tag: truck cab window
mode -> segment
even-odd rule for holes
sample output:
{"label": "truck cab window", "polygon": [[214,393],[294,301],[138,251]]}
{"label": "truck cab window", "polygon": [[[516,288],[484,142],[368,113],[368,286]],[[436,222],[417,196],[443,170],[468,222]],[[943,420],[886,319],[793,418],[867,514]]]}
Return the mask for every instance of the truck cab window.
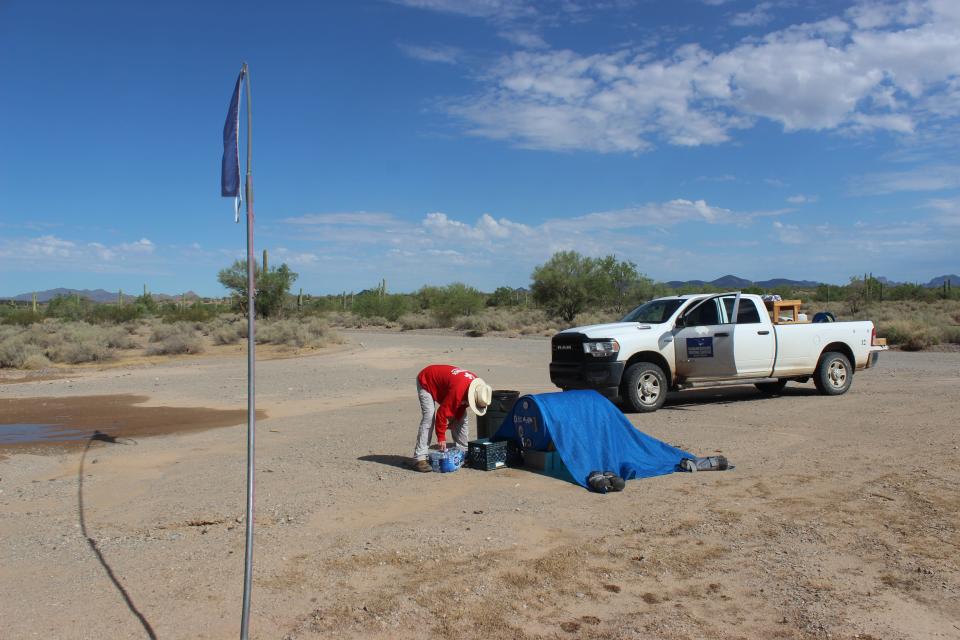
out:
{"label": "truck cab window", "polygon": [[699,326],[716,325],[721,324],[719,316],[717,302],[715,298],[702,303],[697,307],[685,315],[685,326]]}
{"label": "truck cab window", "polygon": [[683,301],[680,299],[668,299],[664,300],[655,300],[648,302],[632,311],[623,318],[623,322],[663,323],[667,322]]}
{"label": "truck cab window", "polygon": [[[747,298],[741,297],[736,320],[737,324],[747,324],[760,323],[761,319],[754,302]],[[725,297],[723,300],[727,318],[732,317],[733,309],[735,301],[735,297]]]}

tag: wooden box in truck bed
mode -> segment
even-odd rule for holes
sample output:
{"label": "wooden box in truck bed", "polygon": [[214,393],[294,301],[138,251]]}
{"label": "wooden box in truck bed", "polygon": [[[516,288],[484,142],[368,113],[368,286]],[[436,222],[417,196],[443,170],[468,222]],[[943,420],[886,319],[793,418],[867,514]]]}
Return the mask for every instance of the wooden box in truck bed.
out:
{"label": "wooden box in truck bed", "polygon": [[800,309],[802,301],[798,299],[790,299],[792,300],[764,301],[766,307],[774,324],[804,322],[800,320]]}

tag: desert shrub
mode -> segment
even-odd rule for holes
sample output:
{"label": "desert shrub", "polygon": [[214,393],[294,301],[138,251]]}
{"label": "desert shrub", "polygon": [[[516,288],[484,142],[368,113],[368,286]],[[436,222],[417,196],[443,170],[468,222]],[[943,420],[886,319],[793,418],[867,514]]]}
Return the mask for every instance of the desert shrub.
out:
{"label": "desert shrub", "polygon": [[34,355],[38,354],[42,355],[40,348],[29,343],[24,335],[14,335],[6,338],[0,341],[0,368],[22,368],[27,359]]}
{"label": "desert shrub", "polygon": [[38,349],[37,351],[28,355],[24,360],[20,368],[31,370],[37,370],[47,368],[53,363]]}
{"label": "desert shrub", "polygon": [[133,349],[139,346],[134,336],[130,333],[126,327],[113,327],[105,330],[105,339],[108,347],[120,349]]}
{"label": "desert shrub", "polygon": [[402,330],[426,329],[437,328],[437,323],[433,316],[425,313],[408,313],[399,317],[398,321]]}
{"label": "desert shrub", "polygon": [[204,346],[201,338],[193,333],[191,329],[189,334],[182,332],[170,334],[156,342],[152,342],[146,349],[146,355],[166,355],[189,354],[198,354],[204,352]]}
{"label": "desert shrub", "polygon": [[311,318],[304,321],[293,319],[288,319],[262,323],[258,326],[256,335],[258,343],[280,345],[293,348],[316,347],[322,347],[332,342],[342,342],[341,338],[336,334],[324,320],[317,318]]}
{"label": "desert shrub", "polygon": [[113,357],[113,351],[108,344],[108,330],[82,322],[75,322],[52,325],[53,331],[49,331],[44,335],[38,337],[46,342],[45,353],[52,361],[73,364],[103,361]]}
{"label": "desert shrub", "polygon": [[932,330],[928,328],[924,328],[918,332],[911,335],[901,344],[901,348],[906,351],[919,351],[939,343],[940,341],[939,336]]}
{"label": "desert shrub", "polygon": [[381,295],[375,291],[369,291],[355,297],[352,304],[352,312],[363,317],[382,317],[392,321],[397,321],[400,317],[414,308],[415,304],[409,295],[389,294]]}
{"label": "desert shrub", "polygon": [[93,323],[110,324],[120,324],[132,321],[138,319],[143,315],[144,309],[136,305],[126,305],[122,306],[108,305],[101,304],[94,306],[84,318]]}
{"label": "desert shrub", "polygon": [[146,350],[146,355],[158,355],[195,354],[202,353],[204,349],[203,341],[196,331],[193,323],[187,322],[178,322],[171,324],[158,323],[153,325],[149,345]]}
{"label": "desert shrub", "polygon": [[459,330],[467,331],[470,335],[481,335],[490,331],[505,331],[509,328],[509,324],[505,321],[504,314],[486,313],[487,312],[472,316],[462,316],[454,320],[454,327]]}
{"label": "desert shrub", "polygon": [[43,321],[43,315],[30,309],[11,309],[3,314],[2,323],[10,325],[26,326]]}
{"label": "desert shrub", "polygon": [[612,311],[596,310],[578,313],[573,322],[573,326],[581,326],[616,322],[622,318],[624,314]]}
{"label": "desert shrub", "polygon": [[363,317],[350,312],[337,311],[328,313],[324,316],[331,325],[347,328],[382,327],[391,327],[395,324],[390,320],[380,316]]}
{"label": "desert shrub", "polygon": [[948,326],[943,328],[941,339],[943,343],[960,344],[960,326]]}
{"label": "desert shrub", "polygon": [[481,336],[491,330],[490,324],[486,318],[479,316],[462,316],[453,320],[453,325],[456,329],[465,331],[467,335],[475,337]]}
{"label": "desert shrub", "polygon": [[161,342],[171,337],[176,336],[186,337],[194,335],[194,328],[190,323],[184,322],[177,322],[170,324],[163,324],[161,323],[152,325],[152,332],[150,338],[150,342]]}
{"label": "desert shrub", "polygon": [[247,333],[246,323],[236,323],[224,324],[209,330],[209,334],[215,344],[222,345],[234,344],[240,341],[241,337],[245,338]]}
{"label": "desert shrub", "polygon": [[57,318],[62,320],[77,321],[84,319],[94,306],[93,302],[86,298],[80,298],[76,296],[57,296],[48,302],[45,315],[49,318]]}
{"label": "desert shrub", "polygon": [[167,323],[187,322],[202,323],[210,321],[217,317],[220,309],[217,305],[209,304],[197,303],[181,308],[174,305],[169,305],[164,308],[162,315],[163,321]]}
{"label": "desert shrub", "polygon": [[903,350],[914,351],[921,350],[938,343],[940,339],[939,332],[932,327],[918,319],[903,319],[901,320],[894,320],[878,326],[878,334],[886,338],[889,344],[900,346]]}
{"label": "desert shrub", "polygon": [[435,318],[439,326],[452,326],[455,318],[459,316],[472,315],[478,312],[484,307],[485,299],[484,295],[474,288],[462,283],[455,283],[442,287],[424,287],[419,290],[416,295],[422,309],[428,310]]}

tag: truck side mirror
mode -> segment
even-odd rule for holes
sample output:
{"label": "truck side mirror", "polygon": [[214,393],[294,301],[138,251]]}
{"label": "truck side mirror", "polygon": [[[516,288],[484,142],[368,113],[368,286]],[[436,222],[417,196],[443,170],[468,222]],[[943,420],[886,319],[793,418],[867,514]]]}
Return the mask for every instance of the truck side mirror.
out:
{"label": "truck side mirror", "polygon": [[681,316],[677,318],[676,325],[677,328],[682,328],[686,326],[686,316]]}

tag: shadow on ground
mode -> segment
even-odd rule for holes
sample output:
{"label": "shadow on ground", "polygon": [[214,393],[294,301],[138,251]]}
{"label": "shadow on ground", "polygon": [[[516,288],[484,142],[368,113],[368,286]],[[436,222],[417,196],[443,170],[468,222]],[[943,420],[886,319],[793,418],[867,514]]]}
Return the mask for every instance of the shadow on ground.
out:
{"label": "shadow on ground", "polygon": [[78,510],[81,532],[88,545],[123,600],[130,613],[138,620],[147,636],[152,640],[156,640],[156,633],[146,618],[136,605],[128,592],[104,556],[96,541],[88,531],[85,514],[84,497],[84,467],[87,454],[94,441],[103,442],[111,444],[127,444],[123,440],[111,435],[96,430],[88,439],[81,456],[78,472]]}
{"label": "shadow on ground", "polygon": [[372,462],[394,467],[409,469],[410,465],[410,458],[406,456],[402,456],[393,454],[370,454],[358,458],[359,461]]}

